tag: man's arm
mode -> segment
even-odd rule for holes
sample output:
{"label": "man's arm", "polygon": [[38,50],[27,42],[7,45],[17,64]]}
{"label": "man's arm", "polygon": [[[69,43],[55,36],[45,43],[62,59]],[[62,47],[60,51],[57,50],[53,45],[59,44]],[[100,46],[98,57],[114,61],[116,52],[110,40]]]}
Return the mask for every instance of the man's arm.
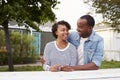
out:
{"label": "man's arm", "polygon": [[90,63],[83,65],[72,66],[72,69],[75,70],[95,70],[99,69],[98,65],[97,67],[95,63],[91,62]]}
{"label": "man's arm", "polygon": [[86,64],[82,65],[73,66],[72,68],[75,70],[95,70],[99,69],[99,67],[101,64],[104,51],[104,44],[103,46],[104,42],[103,39],[100,39],[96,48],[95,53],[93,57],[91,62]]}
{"label": "man's arm", "polygon": [[[101,39],[98,44],[95,51],[95,53],[92,59],[92,61],[91,62],[83,65],[72,66],[71,68],[75,70],[96,70],[99,69],[100,64],[101,65],[103,54],[104,53],[104,45],[103,45],[104,43],[103,39]],[[63,70],[66,70],[69,71],[70,67],[67,68],[67,66],[63,67]],[[69,68],[69,69],[68,68]]]}
{"label": "man's arm", "polygon": [[80,70],[95,70],[99,69],[98,65],[97,67],[95,63],[92,62],[84,65],[71,66],[66,66],[62,67],[62,71],[67,71]]}

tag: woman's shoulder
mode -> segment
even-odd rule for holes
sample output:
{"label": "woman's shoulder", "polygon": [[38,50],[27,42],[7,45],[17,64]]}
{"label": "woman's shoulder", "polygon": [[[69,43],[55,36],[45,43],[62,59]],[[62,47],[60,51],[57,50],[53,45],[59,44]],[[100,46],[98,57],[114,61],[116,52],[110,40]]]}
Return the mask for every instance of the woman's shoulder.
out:
{"label": "woman's shoulder", "polygon": [[48,46],[53,46],[55,41],[50,41],[52,42],[49,42],[45,45]]}
{"label": "woman's shoulder", "polygon": [[68,42],[69,43],[71,48],[76,48],[72,43]]}

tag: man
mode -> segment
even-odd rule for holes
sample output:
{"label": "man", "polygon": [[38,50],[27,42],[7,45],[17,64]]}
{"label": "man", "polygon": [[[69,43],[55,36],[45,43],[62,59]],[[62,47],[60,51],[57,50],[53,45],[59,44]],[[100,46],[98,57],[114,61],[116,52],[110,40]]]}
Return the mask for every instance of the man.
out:
{"label": "man", "polygon": [[93,31],[93,28],[95,24],[94,18],[92,16],[88,15],[83,15],[85,16],[80,17],[80,19],[78,19],[77,24],[77,32],[74,32],[70,33],[68,40],[70,42],[77,47],[78,53],[78,65],[76,66],[66,66],[62,67],[62,70],[66,71],[75,70],[95,70],[99,69],[99,68],[101,64],[104,51],[104,47],[103,44],[104,46],[103,38],[101,37]]}
{"label": "man", "polygon": [[94,18],[92,16],[88,15],[83,15],[85,16],[82,16],[78,19],[77,24],[77,32],[72,32],[69,34],[68,41],[74,45],[74,47],[75,45],[78,51],[78,65],[76,66],[65,66],[60,69],[63,71],[79,70],[95,70],[99,69],[99,68],[101,64],[104,51],[104,42],[102,37],[101,37],[97,34],[95,33],[97,32],[94,32],[93,28],[95,24]]}

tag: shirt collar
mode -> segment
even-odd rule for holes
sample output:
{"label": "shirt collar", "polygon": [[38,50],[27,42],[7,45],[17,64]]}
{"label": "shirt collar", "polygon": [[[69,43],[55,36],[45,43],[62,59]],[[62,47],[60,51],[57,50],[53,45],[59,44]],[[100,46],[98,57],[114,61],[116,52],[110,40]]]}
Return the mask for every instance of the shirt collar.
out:
{"label": "shirt collar", "polygon": [[94,38],[93,38],[95,34],[95,31],[92,31],[91,35],[88,37],[88,40],[94,41]]}
{"label": "shirt collar", "polygon": [[[88,41],[91,40],[89,41],[94,41],[94,38],[93,38],[95,34],[95,31],[92,30],[92,32],[88,38],[87,42]],[[82,37],[79,37],[79,41],[81,38]]]}

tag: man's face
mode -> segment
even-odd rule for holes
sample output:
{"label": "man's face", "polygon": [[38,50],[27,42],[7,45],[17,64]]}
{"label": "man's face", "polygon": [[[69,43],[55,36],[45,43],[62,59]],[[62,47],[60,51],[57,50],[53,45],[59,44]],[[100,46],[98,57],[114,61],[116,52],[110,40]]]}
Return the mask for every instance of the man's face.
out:
{"label": "man's face", "polygon": [[87,20],[85,19],[79,19],[77,22],[77,30],[80,36],[84,38],[90,37],[89,36],[92,30],[92,27],[87,24]]}

